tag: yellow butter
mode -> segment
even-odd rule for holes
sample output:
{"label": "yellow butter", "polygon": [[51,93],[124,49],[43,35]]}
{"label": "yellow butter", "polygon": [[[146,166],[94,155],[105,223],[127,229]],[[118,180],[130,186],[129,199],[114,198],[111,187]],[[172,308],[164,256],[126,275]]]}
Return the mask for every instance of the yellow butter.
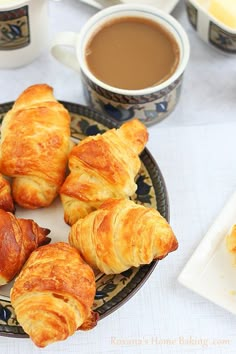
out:
{"label": "yellow butter", "polygon": [[210,13],[222,23],[233,29],[236,29],[236,0],[211,0],[210,2],[209,9],[209,13]]}

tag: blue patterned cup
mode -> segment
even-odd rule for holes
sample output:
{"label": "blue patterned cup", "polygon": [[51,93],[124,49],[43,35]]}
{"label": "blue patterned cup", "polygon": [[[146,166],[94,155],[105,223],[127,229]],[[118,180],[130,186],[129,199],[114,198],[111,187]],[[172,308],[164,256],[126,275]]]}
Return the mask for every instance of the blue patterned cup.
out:
{"label": "blue patterned cup", "polygon": [[[82,80],[85,96],[88,104],[108,117],[122,123],[135,117],[147,125],[150,125],[160,121],[169,115],[174,109],[179,99],[184,72],[189,59],[190,50],[189,43],[186,33],[180,24],[170,15],[151,6],[132,4],[129,5],[126,4],[109,7],[100,11],[95,15],[89,19],[85,25],[79,33],[69,32],[58,33],[52,44],[51,51],[52,55],[58,60],[67,66],[79,72]],[[135,90],[122,89],[111,86],[101,81],[92,74],[87,65],[85,58],[85,48],[92,34],[105,23],[116,18],[127,17],[133,16],[148,19],[156,22],[172,35],[178,44],[180,56],[179,62],[177,67],[173,74],[165,81],[158,85],[143,89]],[[66,49],[65,46],[71,46],[75,49],[74,53]]]}
{"label": "blue patterned cup", "polygon": [[38,1],[30,0],[0,0],[0,69],[10,69],[22,66],[28,64],[38,57],[47,46],[48,42],[48,0],[42,0]]}

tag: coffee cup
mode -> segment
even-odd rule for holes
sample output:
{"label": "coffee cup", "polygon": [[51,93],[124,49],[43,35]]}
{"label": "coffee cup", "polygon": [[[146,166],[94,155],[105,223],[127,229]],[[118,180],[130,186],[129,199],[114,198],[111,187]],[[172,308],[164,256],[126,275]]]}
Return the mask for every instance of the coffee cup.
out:
{"label": "coffee cup", "polygon": [[8,69],[23,66],[31,62],[39,56],[44,48],[46,48],[48,35],[47,31],[48,27],[48,12],[47,14],[48,7],[47,0],[0,0],[0,69]]}
{"label": "coffee cup", "polygon": [[[187,65],[190,51],[188,38],[184,29],[172,16],[152,6],[136,4],[123,4],[109,7],[100,11],[88,20],[79,33],[71,32],[59,32],[53,41],[51,48],[52,55],[63,64],[80,73],[85,97],[88,104],[108,117],[121,123],[135,117],[141,120],[144,124],[149,125],[160,121],[169,115],[175,107],[179,99],[185,69]],[[73,51],[67,47],[73,47]]]}

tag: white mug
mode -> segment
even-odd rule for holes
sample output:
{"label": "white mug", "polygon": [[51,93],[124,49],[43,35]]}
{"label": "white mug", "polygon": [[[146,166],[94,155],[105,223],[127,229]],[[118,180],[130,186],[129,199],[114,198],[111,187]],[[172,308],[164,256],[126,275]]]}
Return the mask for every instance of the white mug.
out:
{"label": "white mug", "polygon": [[48,0],[0,0],[0,69],[8,69],[23,66],[31,62],[39,56],[44,48],[47,46],[48,32]]}
{"label": "white mug", "polygon": [[[148,5],[130,4],[123,4],[109,7],[100,11],[88,20],[85,25],[79,33],[69,32],[62,32],[57,34],[52,44],[51,51],[52,55],[59,61],[65,65],[80,73],[87,103],[95,109],[100,111],[108,117],[121,123],[135,117],[141,120],[144,124],[149,125],[160,121],[169,115],[174,109],[179,99],[183,76],[186,66],[188,62],[190,49],[187,34],[180,24],[170,15],[162,11]],[[104,24],[115,18],[128,17],[132,16],[150,19],[161,25],[165,29],[172,34],[178,44],[180,52],[180,59],[179,64],[175,72],[167,80],[160,84],[149,87],[145,89],[135,90],[119,89],[109,85],[96,78],[89,69],[85,59],[86,45],[93,34]],[[74,48],[74,51],[69,51],[68,46]]]}

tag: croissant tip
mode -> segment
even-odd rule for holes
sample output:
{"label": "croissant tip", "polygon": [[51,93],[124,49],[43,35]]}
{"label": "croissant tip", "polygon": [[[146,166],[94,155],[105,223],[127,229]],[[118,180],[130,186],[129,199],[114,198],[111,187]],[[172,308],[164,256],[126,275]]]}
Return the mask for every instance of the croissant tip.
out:
{"label": "croissant tip", "polygon": [[51,242],[51,238],[49,237],[45,237],[44,239],[39,242],[39,246],[43,246],[47,245]]}
{"label": "croissant tip", "polygon": [[84,330],[82,331],[90,330],[96,326],[98,321],[100,317],[98,313],[93,311],[92,310],[89,316],[85,321],[78,329],[79,330]]}
{"label": "croissant tip", "polygon": [[45,235],[46,237],[49,233],[50,235],[51,230],[47,228],[41,228],[42,231]]}
{"label": "croissant tip", "polygon": [[179,246],[178,241],[175,239],[172,244],[172,247],[170,252],[177,250]]}
{"label": "croissant tip", "polygon": [[51,242],[51,238],[50,237],[46,237],[45,240],[45,244],[44,242],[45,245],[50,243]]}

